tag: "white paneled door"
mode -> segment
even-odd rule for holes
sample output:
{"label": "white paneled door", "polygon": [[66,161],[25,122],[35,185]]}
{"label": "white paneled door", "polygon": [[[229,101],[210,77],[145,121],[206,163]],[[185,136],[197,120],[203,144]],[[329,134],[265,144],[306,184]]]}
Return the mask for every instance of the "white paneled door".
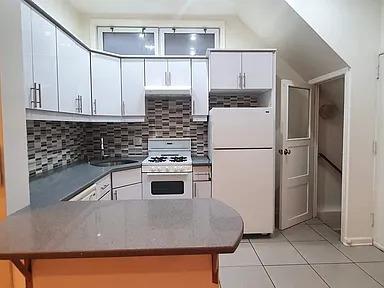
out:
{"label": "white paneled door", "polygon": [[282,80],[281,95],[281,125],[282,145],[279,150],[281,161],[280,206],[280,229],[285,229],[299,223],[312,218],[312,211],[313,207],[312,203],[313,193],[311,185],[311,163],[312,147],[311,142],[312,138],[311,123],[311,115],[312,97],[310,87],[298,87],[292,82],[288,80]]}

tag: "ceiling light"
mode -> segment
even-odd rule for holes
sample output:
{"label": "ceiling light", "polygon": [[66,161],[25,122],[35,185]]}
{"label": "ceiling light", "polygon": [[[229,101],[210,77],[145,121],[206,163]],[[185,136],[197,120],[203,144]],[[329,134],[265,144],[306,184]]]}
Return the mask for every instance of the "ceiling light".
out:
{"label": "ceiling light", "polygon": [[195,41],[197,37],[196,38],[196,33],[195,35],[194,33],[190,35],[190,39],[191,41]]}
{"label": "ceiling light", "polygon": [[190,54],[191,56],[195,56],[196,55],[196,51],[194,47],[191,47],[190,50]]}
{"label": "ceiling light", "polygon": [[155,49],[155,46],[153,45],[146,45],[144,46],[146,49],[153,50]]}
{"label": "ceiling light", "polygon": [[145,36],[145,29],[147,28],[143,27],[141,33],[140,32],[139,37],[143,39]]}

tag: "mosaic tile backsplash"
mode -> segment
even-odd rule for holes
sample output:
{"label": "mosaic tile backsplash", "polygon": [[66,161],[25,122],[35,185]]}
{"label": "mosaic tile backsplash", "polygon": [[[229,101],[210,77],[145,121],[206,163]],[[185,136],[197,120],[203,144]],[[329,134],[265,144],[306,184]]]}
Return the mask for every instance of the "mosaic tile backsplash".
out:
{"label": "mosaic tile backsplash", "polygon": [[[27,121],[29,172],[30,176],[34,176],[58,167],[66,165],[81,159],[92,159],[99,158],[101,154],[100,147],[100,138],[104,137],[105,154],[112,157],[137,156],[148,155],[148,138],[157,137],[167,137],[171,138],[188,137],[192,139],[192,154],[200,156],[208,155],[208,122],[193,122],[191,116],[191,99],[179,98],[181,99],[151,99],[147,101],[146,109],[147,120],[143,123],[87,123],[44,121]],[[249,96],[219,96],[211,95],[209,107],[258,107],[257,97]]]}

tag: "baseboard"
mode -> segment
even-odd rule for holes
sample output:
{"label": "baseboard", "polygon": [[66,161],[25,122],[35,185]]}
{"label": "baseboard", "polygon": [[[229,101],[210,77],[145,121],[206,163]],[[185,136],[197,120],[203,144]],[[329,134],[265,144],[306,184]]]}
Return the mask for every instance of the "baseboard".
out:
{"label": "baseboard", "polygon": [[373,239],[370,237],[355,237],[351,238],[347,237],[344,237],[342,240],[343,244],[347,246],[369,246],[373,245]]}
{"label": "baseboard", "polygon": [[373,241],[373,245],[384,252],[384,245],[376,241]]}

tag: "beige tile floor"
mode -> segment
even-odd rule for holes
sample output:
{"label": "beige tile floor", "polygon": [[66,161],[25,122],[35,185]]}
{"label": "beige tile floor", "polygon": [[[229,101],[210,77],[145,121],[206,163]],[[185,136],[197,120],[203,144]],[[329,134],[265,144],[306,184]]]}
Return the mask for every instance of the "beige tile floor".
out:
{"label": "beige tile floor", "polygon": [[373,246],[355,247],[345,247],[339,240],[339,235],[317,219],[313,219],[283,231],[276,231],[271,238],[244,239],[235,253],[227,255],[220,255],[220,280],[222,288],[330,288],[384,288],[384,253]]}

